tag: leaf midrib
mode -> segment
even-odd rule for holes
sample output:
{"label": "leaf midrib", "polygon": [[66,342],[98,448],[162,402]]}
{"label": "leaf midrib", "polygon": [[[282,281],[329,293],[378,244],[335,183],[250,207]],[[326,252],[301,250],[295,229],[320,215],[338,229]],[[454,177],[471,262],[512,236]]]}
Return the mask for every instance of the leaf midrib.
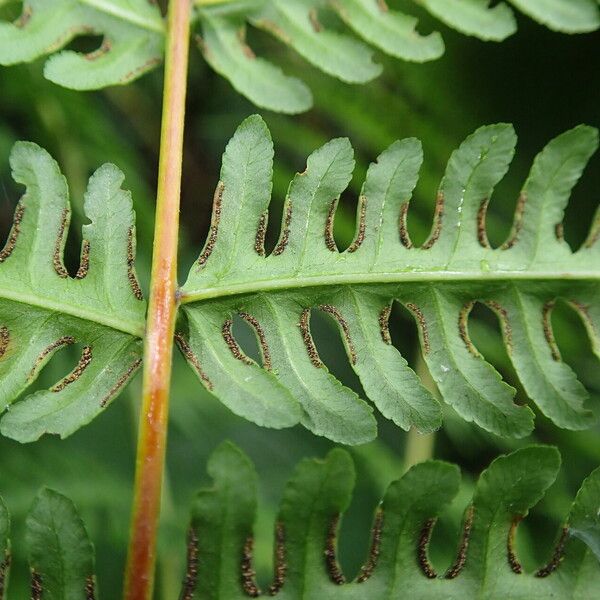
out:
{"label": "leaf midrib", "polygon": [[179,300],[184,304],[237,295],[264,292],[272,292],[313,287],[321,287],[345,285],[371,285],[391,283],[439,283],[472,282],[473,284],[485,282],[500,282],[529,281],[533,282],[548,281],[579,281],[591,283],[600,283],[600,272],[591,270],[571,271],[500,271],[492,272],[432,270],[428,271],[379,272],[375,273],[368,272],[347,274],[324,274],[267,279],[213,286],[194,290],[183,289]]}
{"label": "leaf midrib", "polygon": [[15,292],[9,289],[0,289],[0,299],[16,302],[53,312],[67,315],[117,330],[131,335],[140,338],[144,337],[145,327],[144,322],[138,323],[134,323],[122,320],[115,317],[82,307],[69,304],[63,301],[58,302],[30,294]]}

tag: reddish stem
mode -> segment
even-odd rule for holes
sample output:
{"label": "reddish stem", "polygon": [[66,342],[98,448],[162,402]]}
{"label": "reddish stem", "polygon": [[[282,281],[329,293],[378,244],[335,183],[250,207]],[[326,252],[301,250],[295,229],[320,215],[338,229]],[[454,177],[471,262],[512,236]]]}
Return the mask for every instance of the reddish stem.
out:
{"label": "reddish stem", "polygon": [[190,0],[170,0],[169,7],[166,46],[163,106],[155,230],[150,292],[144,352],[143,403],[139,426],[134,499],[124,596],[126,600],[151,600],[153,591],[158,523],[165,454],[174,328],[177,309],[176,291],[177,251],[184,123],[191,9]]}

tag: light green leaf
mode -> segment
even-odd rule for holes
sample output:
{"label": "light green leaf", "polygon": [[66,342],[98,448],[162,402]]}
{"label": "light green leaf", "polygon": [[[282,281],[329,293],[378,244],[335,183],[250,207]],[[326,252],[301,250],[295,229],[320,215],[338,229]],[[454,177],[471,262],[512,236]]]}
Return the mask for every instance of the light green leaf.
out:
{"label": "light green leaf", "polygon": [[[91,222],[83,227],[83,241],[80,267],[74,278],[70,276],[63,263],[63,251],[69,226],[70,212],[67,184],[54,160],[43,150],[33,143],[18,142],[14,147],[10,158],[14,180],[25,186],[26,191],[16,208],[14,223],[5,246],[0,252],[0,408],[7,411],[0,425],[3,434],[21,441],[33,441],[46,432],[66,436],[88,422],[106,408],[131,378],[141,363],[141,338],[144,330],[145,305],[135,272],[135,226],[130,194],[120,188],[125,176],[113,165],[104,165],[91,177],[84,201],[84,212]],[[80,344],[81,357],[71,372],[49,389],[39,391],[14,404],[56,352],[72,344]]]}
{"label": "light green leaf", "polygon": [[[286,600],[363,600],[384,600],[402,597],[453,600],[484,598],[491,600],[545,598],[588,599],[600,581],[600,568],[591,550],[570,529],[573,523],[582,521],[574,509],[553,550],[548,551],[549,562],[533,572],[524,572],[513,541],[517,526],[556,479],[560,462],[558,450],[544,446],[531,446],[495,460],[481,476],[465,515],[456,558],[445,573],[438,573],[428,559],[428,545],[436,519],[458,494],[460,479],[458,467],[437,460],[417,464],[389,487],[373,519],[371,547],[356,579],[348,583],[336,557],[336,540],[340,520],[351,501],[355,478],[353,462],[345,450],[332,450],[324,460],[303,460],[286,486],[275,525],[274,544],[274,578],[265,593]],[[188,539],[188,567],[180,600],[236,600],[260,595],[253,564],[253,524],[256,513],[256,475],[250,461],[232,444],[223,444],[215,453],[208,466],[215,486],[200,492],[194,504]],[[574,505],[597,513],[600,501],[588,482],[596,477],[593,473],[583,486]]]}
{"label": "light green leaf", "polygon": [[[316,433],[344,443],[360,444],[375,436],[375,423],[369,408],[353,391],[341,385],[322,364],[310,333],[310,310],[319,308],[337,321],[350,363],[359,376],[366,394],[384,415],[405,429],[433,430],[440,426],[441,408],[390,342],[387,325],[391,303],[398,299],[412,312],[419,330],[423,355],[443,397],[463,418],[501,436],[523,437],[533,429],[533,412],[513,402],[514,391],[471,344],[467,319],[475,301],[487,303],[500,317],[506,348],[528,395],[559,427],[585,429],[597,421],[585,404],[588,394],[560,357],[553,338],[550,316],[554,300],[560,296],[573,304],[585,322],[594,346],[598,347],[598,243],[595,232],[580,250],[573,252],[559,234],[568,196],[597,145],[597,131],[582,125],[554,139],[536,159],[518,202],[513,231],[503,247],[491,249],[485,231],[486,208],[494,189],[506,173],[517,141],[512,126],[501,124],[478,129],[451,156],[439,189],[432,233],[422,247],[414,248],[405,225],[408,205],[422,162],[421,146],[414,138],[396,142],[370,167],[359,200],[355,241],[340,253],[331,235],[338,199],[349,183],[355,163],[349,140],[333,140],[310,155],[305,171],[294,178],[287,193],[279,242],[268,257],[263,246],[270,199],[273,153],[269,132],[259,116],[244,121],[225,151],[208,240],[181,293],[182,311],[188,322],[180,331],[186,355],[206,386],[237,413],[264,425],[267,399],[252,400],[261,386],[278,387],[275,407],[289,406],[282,389],[302,406],[301,423]],[[262,367],[244,355],[231,332],[231,321],[237,313],[255,329],[262,354]]]}
{"label": "light green leaf", "polygon": [[578,33],[594,31],[600,26],[600,14],[594,0],[508,0],[525,14],[553,30],[568,33]]}
{"label": "light green leaf", "polygon": [[[243,453],[230,443],[223,443],[214,451],[207,464],[207,472],[216,481],[213,489],[200,492],[194,501],[192,508],[192,525],[189,530],[188,547],[191,560],[198,559],[200,568],[208,575],[199,582],[198,597],[233,598],[239,587],[239,565],[240,557],[239,552],[252,532],[252,522],[256,513],[257,475],[251,462]],[[199,541],[197,529],[219,532],[215,537],[207,537],[201,552],[197,553]],[[184,588],[191,586],[193,582],[185,580],[182,599],[191,600]]]}
{"label": "light green leaf", "polygon": [[[16,23],[0,23],[0,64],[9,65],[32,61],[42,56],[53,54],[46,63],[44,71],[48,79],[69,88],[86,90],[130,82],[158,65],[162,60],[164,40],[164,25],[157,6],[145,0],[56,0],[52,2],[45,0],[26,0],[23,4],[22,15]],[[86,55],[70,51],[54,54],[76,36],[89,34],[104,35],[103,43],[97,51]]]}
{"label": "light green leaf", "polygon": [[381,67],[372,62],[372,53],[367,46],[352,37],[324,29],[319,20],[316,6],[314,0],[298,0],[291,2],[284,0],[270,0],[261,11],[251,17],[251,22],[256,26],[268,31],[293,48],[309,62],[326,73],[349,83],[364,83],[378,76],[381,72]]}
{"label": "light green leaf", "polygon": [[214,70],[228,79],[236,90],[246,96],[257,106],[275,111],[294,114],[308,110],[312,105],[312,94],[305,84],[296,78],[286,76],[279,68],[267,61],[257,57],[245,41],[245,27],[243,19],[227,19],[216,16],[206,16],[202,21],[202,37],[200,41],[200,47],[207,62]]}
{"label": "light green leaf", "polygon": [[[32,597],[56,600],[81,600],[94,597],[95,580],[94,569],[94,551],[83,523],[72,501],[51,489],[43,489],[36,498],[26,520],[26,539],[32,576]],[[39,590],[39,596],[35,595],[35,590]]]}
{"label": "light green leaf", "polygon": [[[291,114],[308,110],[312,104],[312,94],[302,81],[286,75],[270,61],[256,57],[244,39],[246,23],[267,31],[289,46],[315,67],[346,82],[363,83],[375,78],[381,71],[368,46],[332,24],[332,13],[336,13],[360,39],[389,55],[406,60],[421,62],[435,59],[443,54],[444,46],[440,34],[420,35],[416,30],[416,18],[392,9],[381,0],[194,0],[195,18],[201,31],[200,47],[212,68],[229,80],[235,89],[260,107]],[[49,54],[44,71],[47,78],[69,88],[86,90],[127,83],[155,67],[163,60],[165,24],[157,5],[146,0],[25,0],[20,18],[15,23],[0,23],[0,64],[9,65],[31,61]],[[500,41],[515,32],[516,24],[512,10],[504,2],[491,7],[490,0],[414,0],[448,26],[481,39]],[[550,28],[571,33],[592,31],[600,27],[600,12],[592,0],[510,0],[519,9]],[[97,50],[86,55],[69,50],[57,52],[78,35],[103,35],[103,42]]]}
{"label": "light green leaf", "polygon": [[490,0],[414,0],[433,15],[450,27],[462,33],[485,40],[496,41],[501,41],[515,33],[517,29],[516,21],[512,10],[503,2],[492,6]]}
{"label": "light green leaf", "polygon": [[444,45],[440,34],[436,32],[425,36],[420,35],[416,30],[417,19],[397,11],[391,11],[383,1],[378,2],[371,0],[332,0],[331,4],[340,16],[356,34],[389,55],[408,61],[423,62],[438,58],[444,53]]}

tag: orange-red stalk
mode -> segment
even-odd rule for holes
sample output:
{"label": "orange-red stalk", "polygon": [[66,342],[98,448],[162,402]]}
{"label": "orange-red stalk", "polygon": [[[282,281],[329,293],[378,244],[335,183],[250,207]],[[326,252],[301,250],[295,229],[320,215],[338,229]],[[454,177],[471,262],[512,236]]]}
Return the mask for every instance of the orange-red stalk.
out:
{"label": "orange-red stalk", "polygon": [[180,193],[191,8],[191,0],[169,0],[166,46],[163,105],[155,229],[149,303],[144,351],[143,403],[140,417],[133,510],[124,595],[125,600],[152,600],[156,555],[156,546],[166,443],[174,327],[177,309],[176,288]]}

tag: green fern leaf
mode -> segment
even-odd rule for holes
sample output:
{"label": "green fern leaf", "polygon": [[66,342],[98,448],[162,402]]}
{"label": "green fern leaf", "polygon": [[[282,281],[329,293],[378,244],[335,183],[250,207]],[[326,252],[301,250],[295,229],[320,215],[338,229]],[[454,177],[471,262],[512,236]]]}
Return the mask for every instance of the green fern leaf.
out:
{"label": "green fern leaf", "polygon": [[[67,184],[57,165],[45,151],[31,143],[17,142],[10,158],[14,180],[26,187],[26,192],[17,206],[13,226],[4,249],[0,251],[0,408],[7,411],[0,425],[3,434],[21,441],[33,441],[46,432],[67,436],[104,410],[130,379],[141,363],[141,338],[144,330],[145,304],[135,275],[135,225],[130,195],[120,188],[124,175],[113,165],[104,165],[91,177],[84,201],[84,212],[91,222],[83,227],[83,241],[80,267],[75,277],[70,277],[63,263],[63,251],[70,218]],[[48,390],[38,391],[13,404],[33,381],[56,352],[71,344],[82,344],[81,358],[72,371]]]}
{"label": "green fern leaf", "polygon": [[600,26],[600,16],[594,0],[510,0],[511,3],[525,14],[553,30],[568,33],[580,33],[594,31]]}
{"label": "green fern leaf", "polygon": [[[500,41],[513,34],[517,28],[513,12],[506,3],[499,3],[492,6],[490,0],[457,0],[453,2],[446,0],[414,0],[432,14],[449,26],[465,34],[474,36],[484,40]],[[533,19],[553,30],[572,34],[593,31],[600,27],[600,14],[593,0],[507,0],[519,10]]]}
{"label": "green fern leaf", "polygon": [[[285,113],[299,113],[312,106],[312,93],[300,79],[287,75],[268,60],[257,58],[245,40],[247,24],[268,32],[293,49],[313,66],[332,76],[349,83],[364,83],[378,76],[382,67],[373,60],[371,46],[400,59],[418,62],[433,60],[443,55],[444,45],[439,33],[419,35],[415,18],[388,7],[385,0],[194,0],[195,12],[201,33],[199,44],[205,58],[214,70],[228,79],[236,90],[261,107]],[[44,70],[47,78],[66,87],[85,90],[130,82],[159,64],[164,52],[164,21],[157,6],[148,0],[60,0],[50,3],[45,0],[26,0],[17,22],[0,24],[0,64],[9,65],[31,61],[51,53]],[[414,0],[417,4],[450,27],[479,39],[501,41],[516,31],[516,22],[511,8],[505,2],[491,6],[489,0]],[[593,31],[600,26],[600,12],[594,0],[508,0],[525,14],[555,30],[570,33]],[[101,47],[86,55],[67,50],[56,53],[77,35],[104,35]],[[343,21],[356,37],[340,30],[334,20]]]}
{"label": "green fern leaf", "polygon": [[434,16],[450,27],[464,34],[474,36],[483,40],[500,41],[505,39],[516,32],[517,24],[512,10],[503,2],[492,7],[490,0],[459,0],[452,2],[445,0],[414,0],[420,4]]}
{"label": "green fern leaf", "polygon": [[417,62],[424,62],[438,58],[444,53],[444,45],[440,34],[436,32],[428,35],[419,35],[416,29],[417,19],[396,11],[391,11],[383,1],[375,2],[368,0],[332,0],[331,5],[347,25],[358,35],[387,54],[405,60]]}
{"label": "green fern leaf", "polygon": [[[330,23],[332,10],[360,38],[387,54],[405,60],[423,62],[436,59],[443,54],[444,46],[440,34],[421,35],[416,31],[417,19],[392,9],[383,0],[237,0],[194,0],[202,32],[201,48],[207,61],[218,72],[229,80],[235,89],[260,107],[291,113],[307,110],[311,103],[309,90],[298,79],[286,76],[276,67],[263,59],[257,59],[245,40],[246,23],[268,32],[293,49],[310,63],[330,75],[351,83],[365,82],[379,75],[380,68],[372,62],[368,47],[346,35],[325,26],[324,22]],[[491,5],[490,0],[414,0],[417,4],[450,27],[458,31],[485,40],[500,41],[515,33],[517,26],[513,10],[505,3]],[[521,11],[537,21],[555,30],[570,33],[592,31],[600,27],[600,12],[592,0],[509,0]]]}
{"label": "green fern leaf", "polygon": [[[355,478],[353,462],[347,452],[337,449],[330,452],[324,460],[302,460],[285,489],[275,527],[274,546],[274,578],[267,594],[288,600],[313,599],[334,600],[339,598],[379,600],[402,597],[452,600],[468,598],[522,599],[558,597],[566,599],[591,598],[600,581],[600,569],[596,557],[575,531],[583,514],[596,515],[600,508],[599,496],[593,492],[600,483],[600,468],[591,474],[582,486],[547,564],[532,573],[525,573],[513,544],[517,525],[545,493],[557,476],[561,458],[556,449],[546,446],[531,446],[495,460],[479,479],[471,503],[466,509],[455,561],[444,573],[438,573],[428,559],[428,546],[436,518],[447,508],[459,491],[460,477],[458,467],[436,460],[415,465],[402,478],[390,485],[374,517],[370,552],[357,578],[348,584],[336,559],[336,540],[340,517],[350,504]],[[247,456],[228,442],[217,448],[207,466],[215,486],[199,493],[193,506],[188,541],[188,570],[180,600],[229,600],[260,596],[252,559],[253,527],[256,511],[257,476]]]}
{"label": "green fern leaf", "polygon": [[308,110],[312,105],[312,95],[308,87],[299,79],[285,75],[281,69],[266,60],[256,57],[245,41],[243,18],[225,18],[218,16],[206,15],[203,20],[203,34],[200,45],[204,58],[215,71],[228,79],[236,91],[244,95],[255,104],[274,111],[293,114]]}
{"label": "green fern leaf", "polygon": [[0,23],[0,64],[7,65],[31,61],[61,49],[75,36],[85,34],[96,34],[105,36],[102,45],[96,52],[84,55],[71,51],[63,51],[50,57],[46,62],[44,73],[49,80],[69,88],[86,90],[130,82],[158,65],[162,60],[164,41],[164,24],[157,6],[147,0],[49,0],[25,0],[22,15],[16,23]]}
{"label": "green fern leaf", "polygon": [[[96,580],[94,570],[94,550],[82,521],[73,503],[67,498],[52,490],[45,488],[38,493],[28,514],[25,525],[25,540],[28,551],[31,576],[31,600],[49,599],[76,600],[95,600]],[[4,560],[0,565],[0,600],[5,600],[8,588],[8,578],[11,561],[10,545],[8,539],[10,532],[10,516],[3,501],[0,497],[0,548]]]}
{"label": "green fern leaf", "polygon": [[[444,398],[465,419],[501,436],[523,437],[533,429],[533,414],[528,407],[513,404],[514,391],[472,345],[468,331],[468,315],[475,301],[485,302],[499,314],[507,350],[527,393],[556,425],[572,429],[585,429],[597,421],[584,404],[588,394],[561,358],[553,338],[550,317],[554,299],[565,297],[581,315],[597,348],[598,344],[599,243],[595,232],[581,249],[573,253],[560,234],[563,215],[571,190],[597,145],[597,131],[582,125],[554,139],[536,158],[518,203],[513,231],[501,249],[490,248],[485,231],[485,212],[494,188],[508,170],[517,139],[509,124],[481,127],[453,153],[440,186],[432,233],[422,247],[414,249],[406,228],[408,202],[417,181],[422,159],[421,144],[413,138],[396,142],[370,167],[360,196],[355,241],[340,253],[331,234],[338,199],[350,181],[354,166],[353,151],[347,139],[332,140],[309,157],[306,170],[294,178],[288,190],[279,242],[268,257],[263,244],[271,192],[273,146],[267,127],[259,116],[250,117],[241,125],[225,150],[208,239],[181,292],[182,311],[187,321],[178,335],[179,345],[206,387],[235,412],[264,426],[274,414],[293,419],[295,403],[302,406],[301,422],[315,433],[343,443],[360,444],[377,435],[371,407],[329,373],[321,362],[310,333],[310,309],[319,308],[337,320],[350,362],[369,397],[383,414],[403,428],[430,431],[439,428],[442,410],[389,340],[387,325],[392,300],[399,300],[412,312],[419,328],[423,355]],[[237,313],[254,328],[262,353],[262,367],[244,355],[231,332],[231,323]]]}
{"label": "green fern leaf", "polygon": [[29,552],[29,559],[32,577],[32,599],[59,598],[66,600],[93,600],[95,596],[94,551],[83,523],[73,503],[66,497],[50,489],[43,489],[37,496],[26,519],[26,542]]}

